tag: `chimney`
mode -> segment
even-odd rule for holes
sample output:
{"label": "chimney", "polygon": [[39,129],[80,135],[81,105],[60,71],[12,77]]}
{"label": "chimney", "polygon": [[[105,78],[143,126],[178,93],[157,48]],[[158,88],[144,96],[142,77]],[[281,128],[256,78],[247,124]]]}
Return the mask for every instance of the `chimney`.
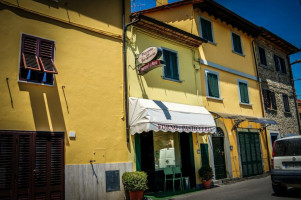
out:
{"label": "chimney", "polygon": [[157,7],[160,6],[168,4],[168,0],[156,0],[156,5]]}

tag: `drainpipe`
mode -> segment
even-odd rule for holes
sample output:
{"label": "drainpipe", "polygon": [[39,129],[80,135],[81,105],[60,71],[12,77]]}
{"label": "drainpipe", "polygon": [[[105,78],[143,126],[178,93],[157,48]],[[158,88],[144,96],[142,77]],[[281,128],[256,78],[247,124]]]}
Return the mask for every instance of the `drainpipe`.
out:
{"label": "drainpipe", "polygon": [[298,111],[297,100],[295,88],[293,76],[292,69],[292,64],[297,64],[295,63],[290,64],[290,59],[288,55],[287,54],[287,58],[289,67],[290,75],[290,79],[292,84],[293,90],[294,102],[296,110],[296,113],[298,125],[299,134],[301,134],[300,127],[300,119]]}
{"label": "drainpipe", "polygon": [[[256,69],[258,85],[259,87],[260,99],[262,111],[262,116],[264,117],[265,115],[263,103],[264,102],[263,99],[262,92],[261,81],[259,75],[257,62],[255,50],[255,39],[259,36],[255,37],[252,41],[252,45],[253,53]],[[269,172],[270,170],[270,154],[268,144],[268,137],[266,125],[264,129],[266,140],[266,147],[268,152],[267,154],[268,158],[268,162]]]}
{"label": "drainpipe", "polygon": [[[127,64],[126,45],[126,32],[128,27],[140,21],[140,15],[138,15],[138,19],[125,25],[125,12],[123,12],[123,50],[123,63],[124,87],[124,92],[125,110],[125,115],[126,127],[126,131],[127,143],[129,143],[129,122],[128,115],[129,117],[128,109],[129,111],[128,104],[128,88],[127,83],[128,85],[127,76]],[[125,10],[125,0],[123,0],[123,10]]]}

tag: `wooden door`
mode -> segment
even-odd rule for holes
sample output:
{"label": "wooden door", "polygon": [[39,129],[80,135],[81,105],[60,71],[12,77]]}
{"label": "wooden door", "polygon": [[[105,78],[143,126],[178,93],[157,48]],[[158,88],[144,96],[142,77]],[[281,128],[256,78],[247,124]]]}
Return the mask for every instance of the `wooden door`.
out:
{"label": "wooden door", "polygon": [[260,144],[259,134],[258,133],[246,132],[239,132],[238,134],[239,136],[240,152],[242,169],[243,177],[258,175],[263,173],[262,162]]}
{"label": "wooden door", "polygon": [[64,133],[51,133],[47,132],[40,133],[32,132],[10,131],[0,131],[0,199],[16,199],[20,200],[39,199],[51,199],[55,200],[64,199]]}

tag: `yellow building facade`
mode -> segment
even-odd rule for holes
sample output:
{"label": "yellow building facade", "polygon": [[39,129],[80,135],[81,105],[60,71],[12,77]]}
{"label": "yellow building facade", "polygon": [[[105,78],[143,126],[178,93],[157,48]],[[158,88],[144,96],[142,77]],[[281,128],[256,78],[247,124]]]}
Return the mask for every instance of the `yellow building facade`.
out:
{"label": "yellow building facade", "polygon": [[[206,152],[201,152],[201,147],[208,144],[208,132],[215,130],[215,124],[212,116],[205,108],[200,106],[203,104],[202,91],[198,58],[198,47],[205,41],[200,38],[176,28],[149,17],[139,15],[132,15],[133,26],[129,30],[127,34],[127,67],[129,106],[130,145],[129,160],[133,161],[134,170],[147,172],[148,176],[148,183],[151,191],[156,191],[171,190],[173,185],[169,182],[164,186],[166,170],[175,170],[178,166],[183,177],[186,177],[192,188],[201,183],[198,171],[201,166],[201,153],[206,154]],[[144,68],[145,64],[139,62],[141,56],[152,50],[150,49],[158,49],[164,53],[156,58],[164,62],[164,64],[145,73],[141,74],[140,70]],[[176,183],[176,190],[180,184]],[[168,67],[172,73],[166,70]],[[199,121],[200,116],[203,120]]]}
{"label": "yellow building facade", "polygon": [[[30,199],[41,197],[65,199],[123,199],[123,187],[121,183],[121,176],[124,171],[132,171],[132,164],[128,162],[124,115],[123,81],[122,60],[123,2],[125,8],[124,15],[128,16],[130,11],[130,1],[121,0],[92,2],[74,1],[67,3],[59,1],[35,1],[25,0],[21,2],[0,0],[1,45],[1,69],[0,78],[2,83],[0,89],[1,96],[0,107],[0,126],[1,146],[6,146],[9,153],[16,145],[19,150],[8,157],[2,157],[8,165],[4,166],[6,173],[4,182],[9,184],[0,193],[0,198],[18,199],[22,197]],[[27,188],[26,192],[18,187],[16,179],[11,180],[8,174],[16,173],[18,177],[23,177],[23,183]],[[22,165],[21,159],[25,159]],[[106,177],[111,183],[106,181]]]}
{"label": "yellow building facade", "polygon": [[270,136],[265,129],[266,125],[277,123],[274,121],[265,120],[263,117],[261,90],[257,74],[256,65],[253,53],[253,41],[260,31],[257,26],[233,13],[215,2],[205,0],[196,2],[186,1],[171,3],[166,6],[160,6],[142,11],[143,14],[161,21],[208,40],[209,41],[198,48],[198,67],[201,83],[197,86],[201,87],[202,105],[211,112],[215,119],[217,129],[217,133],[209,137],[209,145],[210,163],[215,172],[215,179],[245,177],[263,173],[270,170],[268,146]]}

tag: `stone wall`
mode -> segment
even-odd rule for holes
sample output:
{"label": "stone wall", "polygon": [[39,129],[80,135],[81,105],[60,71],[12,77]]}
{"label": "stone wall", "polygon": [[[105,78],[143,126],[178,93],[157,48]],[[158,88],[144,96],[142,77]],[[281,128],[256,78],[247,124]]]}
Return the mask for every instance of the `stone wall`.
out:
{"label": "stone wall", "polygon": [[[287,54],[276,46],[269,42],[261,38],[257,38],[255,42],[255,48],[256,60],[258,68],[259,76],[261,80],[262,89],[267,89],[275,93],[275,97],[277,106],[277,110],[269,109],[265,109],[265,117],[277,121],[279,125],[273,125],[268,127],[269,131],[270,130],[280,131],[281,137],[283,137],[288,133],[295,133],[299,134],[298,121],[298,115],[296,111],[296,103],[294,99],[294,92],[290,72],[291,72],[288,58]],[[277,55],[285,60],[286,69],[287,73],[285,74],[276,70],[274,59],[274,55]],[[264,49],[265,51],[267,66],[265,66],[260,63],[260,59],[258,46]],[[289,101],[290,112],[284,112],[284,105],[282,95],[284,94],[288,95]]]}

